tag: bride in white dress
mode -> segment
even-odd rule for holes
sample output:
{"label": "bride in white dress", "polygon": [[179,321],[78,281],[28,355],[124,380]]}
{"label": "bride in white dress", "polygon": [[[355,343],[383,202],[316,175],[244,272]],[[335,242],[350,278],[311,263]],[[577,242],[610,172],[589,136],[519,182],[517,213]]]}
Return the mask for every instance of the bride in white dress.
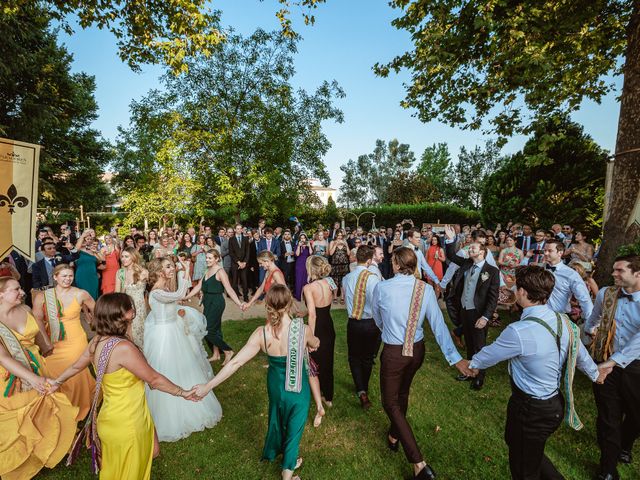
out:
{"label": "bride in white dress", "polygon": [[[156,370],[171,380],[186,385],[195,385],[208,382],[214,375],[201,342],[206,333],[206,319],[200,312],[190,307],[177,304],[186,294],[191,283],[182,265],[178,263],[178,288],[174,292],[172,287],[175,283],[176,265],[168,258],[154,260],[148,265],[150,283],[153,287],[149,295],[150,312],[145,322],[144,333],[144,354],[149,364]],[[147,402],[153,418],[160,441],[175,441],[188,436],[193,432],[212,427],[222,418],[222,410],[219,402],[212,392],[199,402],[185,402],[180,398],[159,391],[151,390],[147,385],[146,390]]]}

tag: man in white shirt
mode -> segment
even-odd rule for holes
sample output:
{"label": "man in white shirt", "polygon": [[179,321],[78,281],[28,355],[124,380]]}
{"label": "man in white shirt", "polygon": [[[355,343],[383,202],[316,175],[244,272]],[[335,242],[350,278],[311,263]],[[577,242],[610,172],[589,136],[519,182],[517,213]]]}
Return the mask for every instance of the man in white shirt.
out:
{"label": "man in white shirt", "polygon": [[348,361],[355,386],[356,394],[360,400],[362,408],[366,410],[372,406],[367,391],[372,370],[380,345],[380,332],[373,319],[373,313],[372,300],[374,288],[380,281],[377,275],[369,271],[374,253],[374,249],[366,245],[361,245],[356,254],[356,265],[351,272],[343,278],[342,284],[348,316],[347,333]]}
{"label": "man in white shirt", "polygon": [[582,315],[585,320],[590,317],[593,307],[592,301],[585,283],[577,272],[562,262],[562,256],[564,253],[564,244],[558,240],[553,239],[546,242],[544,250],[544,257],[546,264],[546,269],[552,272],[555,278],[555,286],[548,302],[549,307],[556,312],[561,313],[570,313],[571,309],[570,302],[572,296],[575,296],[579,303],[582,310]]}

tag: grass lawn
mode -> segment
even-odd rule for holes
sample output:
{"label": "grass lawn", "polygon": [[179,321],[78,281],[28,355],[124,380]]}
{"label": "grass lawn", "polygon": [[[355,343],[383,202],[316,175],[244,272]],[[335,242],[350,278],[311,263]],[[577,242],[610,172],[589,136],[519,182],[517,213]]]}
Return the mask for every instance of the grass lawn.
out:
{"label": "grass lawn", "polygon": [[[448,367],[429,330],[425,362],[414,380],[410,399],[409,418],[426,460],[436,471],[439,479],[470,480],[509,479],[507,449],[503,439],[506,406],[510,393],[506,363],[495,367],[488,372],[484,390],[476,392],[469,389],[469,384],[454,381],[457,369]],[[267,422],[266,357],[260,354],[215,392],[223,407],[224,417],[217,426],[175,443],[161,443],[161,456],[153,462],[153,479],[189,479],[193,478],[231,480],[279,479],[279,463],[259,463]],[[346,310],[333,312],[337,334],[335,358],[336,391],[333,408],[329,409],[321,427],[315,430],[309,422],[300,447],[305,463],[300,471],[301,479],[326,480],[351,479],[394,480],[410,477],[411,470],[402,452],[394,453],[386,449],[385,436],[389,423],[380,404],[378,366],[372,376],[370,397],[374,405],[368,412],[362,411],[355,396],[347,361],[346,336]],[[578,433],[563,425],[547,444],[546,452],[566,479],[584,480],[593,478],[599,457],[595,431],[595,408],[590,383],[580,372],[574,386],[578,413],[586,427]],[[224,322],[225,340],[238,349],[263,319]],[[73,479],[95,478],[90,474],[88,458],[86,453],[77,465],[69,468],[62,466],[43,471],[38,478]],[[636,444],[634,464],[618,466],[622,480],[640,479],[640,449]],[[491,328],[490,341],[498,335],[499,329]],[[309,418],[310,423],[315,409],[312,405]]]}

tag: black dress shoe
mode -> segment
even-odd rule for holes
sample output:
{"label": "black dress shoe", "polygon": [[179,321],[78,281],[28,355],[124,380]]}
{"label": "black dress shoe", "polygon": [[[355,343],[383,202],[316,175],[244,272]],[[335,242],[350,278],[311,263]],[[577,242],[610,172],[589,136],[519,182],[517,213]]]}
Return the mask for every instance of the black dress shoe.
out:
{"label": "black dress shoe", "polygon": [[623,450],[621,450],[618,461],[619,460],[620,463],[628,464],[632,463],[632,455],[631,451]]}
{"label": "black dress shoe", "polygon": [[457,381],[470,381],[474,378],[469,376],[468,376],[461,374],[462,375],[458,375],[456,378]]}
{"label": "black dress shoe", "polygon": [[371,406],[372,405],[369,399],[367,394],[363,392],[363,393],[360,394],[359,398],[361,405],[361,406],[364,410],[368,410]]}
{"label": "black dress shoe", "polygon": [[429,465],[427,465],[416,475],[414,475],[414,480],[435,480],[436,476],[435,472],[432,469]]}
{"label": "black dress shoe", "polygon": [[387,437],[387,445],[390,450],[394,452],[398,452],[399,448],[399,440],[397,440],[394,442],[392,442],[389,438],[389,434]]}
{"label": "black dress shoe", "polygon": [[477,391],[481,390],[483,386],[484,381],[481,379],[475,378],[471,383],[470,388]]}
{"label": "black dress shoe", "polygon": [[596,480],[619,480],[619,475],[616,470],[616,472],[603,474],[604,473],[599,474],[596,478]]}

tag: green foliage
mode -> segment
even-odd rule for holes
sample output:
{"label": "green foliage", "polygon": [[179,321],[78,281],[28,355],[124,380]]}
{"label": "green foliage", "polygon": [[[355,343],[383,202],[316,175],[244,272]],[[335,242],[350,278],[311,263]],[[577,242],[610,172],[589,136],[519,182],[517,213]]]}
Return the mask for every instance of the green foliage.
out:
{"label": "green foliage", "polygon": [[622,256],[623,255],[640,255],[640,238],[634,243],[621,246],[618,250],[618,255]]}
{"label": "green foliage", "polygon": [[[584,230],[593,238],[599,235],[601,225],[607,152],[602,149],[586,134],[580,126],[567,120],[552,121],[537,126],[536,133],[526,144],[523,150],[507,158],[498,170],[489,177],[482,193],[483,199],[482,207],[483,219],[490,224],[510,220],[530,223],[535,226],[548,227],[557,222],[567,223]],[[549,135],[557,135],[558,140],[549,148],[544,144]],[[541,149],[547,149],[542,157]]]}
{"label": "green foliage", "polygon": [[139,217],[188,212],[201,217],[207,210],[232,209],[238,221],[244,216],[274,216],[318,201],[309,189],[308,178],[317,178],[326,185],[329,180],[322,157],[331,146],[320,125],[326,120],[342,121],[342,113],[332,105],[333,99],[344,95],[338,84],[325,82],[311,95],[303,90],[294,91],[289,82],[293,74],[293,55],[296,50],[296,40],[258,30],[247,39],[234,34],[210,57],[200,56],[187,62],[190,74],[183,76],[164,75],[165,92],[152,91],[140,101],[132,104],[132,128],[121,131],[118,149],[116,184],[125,195],[125,207],[135,210]]}
{"label": "green foliage", "polygon": [[432,0],[392,0],[390,4],[404,13],[392,22],[395,27],[410,32],[414,44],[412,50],[398,56],[386,64],[377,64],[374,69],[378,75],[386,76],[392,71],[409,70],[411,76],[403,106],[417,110],[420,120],[427,122],[436,118],[448,124],[478,130],[488,118],[489,130],[506,137],[515,132],[527,132],[531,123],[528,112],[539,119],[578,109],[583,99],[587,98],[598,102],[615,87],[613,82],[602,78],[611,72],[620,73],[623,65],[619,60],[624,53],[627,41],[627,28],[634,2],[614,0],[593,1],[585,0],[521,0],[514,2],[499,0],[467,0],[452,2]]}
{"label": "green foliage", "polygon": [[340,202],[349,208],[364,205],[380,205],[388,202],[387,195],[390,181],[399,176],[408,174],[415,160],[415,156],[408,144],[402,144],[396,139],[391,140],[388,144],[379,138],[372,153],[359,156],[356,162],[350,159],[346,164],[340,167],[344,174],[343,182],[340,188]]}
{"label": "green foliage", "polygon": [[[33,0],[4,0],[1,11],[5,16],[18,17],[29,11],[38,4],[47,9],[49,13],[70,35],[74,31],[69,19],[74,18],[81,28],[95,27],[108,30],[116,37],[120,59],[137,72],[144,63],[164,63],[176,74],[188,71],[187,59],[199,55],[210,56],[220,43],[225,41],[226,34],[219,28],[220,12],[212,9],[205,0],[174,0],[170,2],[151,2],[138,0],[125,2],[107,2],[96,0],[46,0],[40,3]],[[314,24],[315,18],[310,12],[326,0],[277,0],[283,7],[276,14],[282,26],[283,33],[290,37],[298,36],[291,27],[290,8],[295,7],[301,11],[305,24]]]}
{"label": "green foliage", "polygon": [[414,171],[412,172],[401,172],[388,179],[385,191],[385,202],[389,204],[417,204],[436,201],[440,200],[441,194],[430,181],[428,178]]}
{"label": "green foliage", "polygon": [[488,141],[483,149],[477,146],[469,152],[465,147],[461,147],[457,162],[454,167],[451,175],[452,181],[452,188],[449,189],[452,200],[457,205],[464,208],[478,209],[482,203],[482,190],[487,179],[487,177],[499,167],[501,162],[500,150],[495,142]]}
{"label": "green foliage", "polygon": [[453,177],[451,169],[451,157],[447,143],[438,143],[426,148],[425,149],[416,168],[417,174],[427,180],[433,187],[436,192],[439,192],[440,198],[435,200],[447,201],[451,199],[453,195],[453,186],[452,188]]}
{"label": "green foliage", "polygon": [[104,167],[111,158],[110,145],[89,125],[97,116],[97,105],[94,97],[95,79],[83,73],[75,74],[70,73],[72,58],[65,48],[57,45],[55,34],[50,31],[50,18],[46,12],[35,5],[27,5],[15,13],[7,13],[7,9],[0,10],[0,30],[2,34],[0,45],[0,135],[13,139],[42,145],[40,164],[39,207],[68,208],[82,204],[88,210],[98,210],[110,202],[110,194],[106,184],[100,180]]}
{"label": "green foliage", "polygon": [[[351,210],[354,213],[358,214],[367,211],[375,213],[375,222],[376,226],[384,225],[385,227],[394,226],[404,219],[411,219],[418,228],[423,223],[449,223],[474,224],[478,222],[480,218],[479,212],[447,204],[437,203],[425,203],[423,204],[393,204],[374,207],[364,207]],[[363,215],[360,224],[366,226],[372,217]],[[345,219],[351,223],[352,217],[348,216]]]}

